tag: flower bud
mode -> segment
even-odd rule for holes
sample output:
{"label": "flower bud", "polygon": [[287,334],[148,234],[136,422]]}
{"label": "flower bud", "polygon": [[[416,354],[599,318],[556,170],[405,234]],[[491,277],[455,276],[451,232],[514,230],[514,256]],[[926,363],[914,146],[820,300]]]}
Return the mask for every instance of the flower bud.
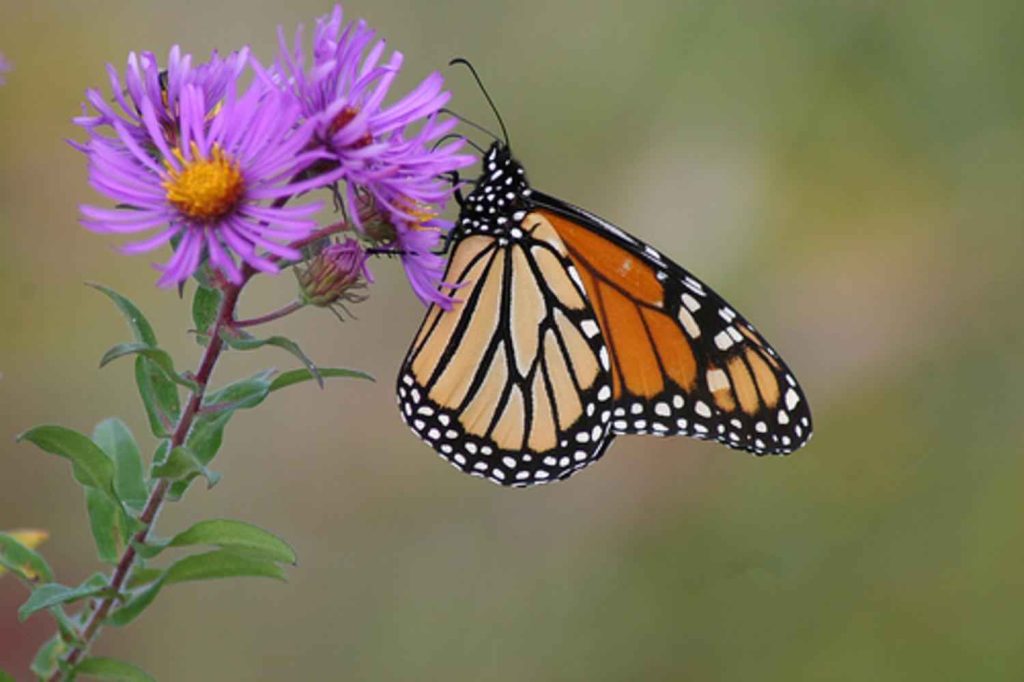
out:
{"label": "flower bud", "polygon": [[375,197],[369,192],[361,188],[356,188],[356,209],[363,233],[375,244],[393,244],[397,237],[397,230],[392,221],[389,212],[380,207]]}
{"label": "flower bud", "polygon": [[307,303],[322,307],[327,307],[344,302],[359,302],[365,298],[355,292],[366,287],[366,283],[374,281],[367,265],[367,254],[357,240],[347,239],[342,243],[329,245],[318,254],[303,268],[296,267],[296,272],[303,300]]}

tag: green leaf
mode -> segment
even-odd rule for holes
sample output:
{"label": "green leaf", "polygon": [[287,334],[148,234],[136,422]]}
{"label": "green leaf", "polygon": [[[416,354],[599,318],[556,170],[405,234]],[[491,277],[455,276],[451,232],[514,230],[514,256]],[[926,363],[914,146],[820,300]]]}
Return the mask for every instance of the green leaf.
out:
{"label": "green leaf", "polygon": [[0,669],[0,682],[16,682],[14,677],[8,673]]}
{"label": "green leaf", "polygon": [[305,367],[322,388],[323,380],[317,367],[308,356],[304,353],[296,342],[283,336],[274,336],[263,339],[259,339],[244,333],[229,333],[226,331],[221,334],[225,342],[232,348],[238,350],[251,350],[270,345],[280,348],[290,353],[302,362]]}
{"label": "green leaf", "polygon": [[9,533],[0,533],[0,565],[18,575],[24,580],[32,582],[38,581],[51,582],[53,578],[52,570],[42,556],[20,542]]}
{"label": "green leaf", "polygon": [[110,658],[98,657],[92,657],[84,660],[73,668],[73,674],[105,680],[112,680],[118,682],[154,682],[154,678],[139,668],[131,664]]}
{"label": "green leaf", "polygon": [[112,625],[123,626],[133,621],[150,605],[165,585],[188,582],[233,577],[267,577],[281,580],[285,579],[283,570],[273,561],[224,549],[185,557],[170,566],[163,575],[134,595],[126,604],[111,615],[107,622]]}
{"label": "green leaf", "polygon": [[127,585],[128,589],[135,590],[141,587],[149,585],[163,576],[165,569],[159,568],[136,568],[132,572]]}
{"label": "green leaf", "polygon": [[170,430],[176,422],[180,413],[180,403],[176,384],[168,378],[160,368],[147,358],[141,355],[136,358],[135,367],[136,383],[148,417],[153,435],[159,438],[168,437]]}
{"label": "green leaf", "polygon": [[[212,406],[219,407],[216,411],[200,412],[191,429],[186,444],[202,465],[208,465],[214,458],[222,443],[224,429],[237,409],[251,408],[261,403],[269,393],[271,371],[265,371],[246,379],[235,382],[209,394],[204,401],[204,409],[208,409]],[[172,486],[168,497],[173,500],[181,499],[188,487],[191,481],[177,481]]]}
{"label": "green leaf", "polygon": [[59,633],[64,642],[77,645],[84,644],[81,640],[79,629],[80,629],[80,617],[89,615],[83,610],[73,617],[67,615],[62,606],[58,606],[50,607],[49,611],[54,617],[57,622]]}
{"label": "green leaf", "polygon": [[91,529],[98,552],[99,559],[104,562],[112,564],[116,563],[126,543],[128,534],[123,510],[120,504],[93,488],[88,488],[86,492],[86,500]]}
{"label": "green leaf", "polygon": [[196,331],[200,334],[208,336],[218,316],[222,296],[221,291],[203,286],[199,286],[196,290],[192,304],[192,316]]}
{"label": "green leaf", "polygon": [[100,363],[100,369],[116,359],[130,355],[136,355],[146,357],[157,368],[162,372],[165,378],[176,384],[192,390],[197,390],[198,386],[195,382],[180,376],[175,370],[172,358],[166,351],[139,343],[125,343],[112,346],[102,357]]}
{"label": "green leaf", "polygon": [[123,606],[112,613],[105,622],[115,626],[123,626],[128,624],[138,617],[152,602],[159,593],[164,583],[163,574],[158,579],[150,583],[140,591],[134,594]]}
{"label": "green leaf", "polygon": [[188,445],[196,454],[200,461],[206,464],[212,460],[220,446],[224,428],[237,409],[247,409],[259,405],[269,393],[271,371],[265,371],[246,379],[235,382],[207,395],[204,401],[204,408],[215,407],[222,408],[215,411],[199,414],[188,437]]}
{"label": "green leaf", "polygon": [[164,478],[176,481],[181,480],[190,481],[201,475],[207,479],[209,487],[213,487],[220,479],[220,475],[210,471],[203,464],[189,448],[180,446],[171,450],[167,457],[155,462],[150,472],[154,478]]}
{"label": "green leaf", "polygon": [[130,300],[109,288],[95,283],[86,283],[91,287],[107,295],[115,304],[124,315],[128,321],[136,341],[154,348],[158,345],[156,336],[150,324],[138,308]]}
{"label": "green leaf", "polygon": [[18,611],[19,619],[23,621],[35,612],[55,606],[76,601],[99,594],[107,589],[107,577],[101,573],[96,573],[80,585],[74,588],[65,586],[58,583],[49,583],[36,588]]}
{"label": "green leaf", "polygon": [[35,675],[42,679],[48,679],[58,670],[60,657],[63,655],[67,647],[58,633],[41,646],[31,664],[30,669]]}
{"label": "green leaf", "polygon": [[111,459],[115,465],[114,489],[118,496],[128,507],[140,512],[145,505],[148,495],[143,472],[143,466],[138,446],[129,428],[118,418],[110,418],[98,424],[93,433],[93,440]]}
{"label": "green leaf", "polygon": [[108,495],[113,495],[114,465],[104,452],[87,437],[77,431],[54,425],[44,425],[29,430],[17,436],[17,441],[27,440],[47,452],[67,458],[72,462],[74,478],[84,486],[95,488]]}
{"label": "green leaf", "polygon": [[[137,554],[144,559],[150,559],[156,557],[166,549],[170,542],[170,538],[158,538],[148,537],[145,543],[132,542]],[[150,582],[147,580],[141,582]],[[133,572],[133,579],[135,574]]]}
{"label": "green leaf", "polygon": [[168,569],[164,579],[165,584],[171,584],[234,577],[266,577],[285,581],[285,573],[274,561],[222,549],[206,553],[187,556],[177,561]]}
{"label": "green leaf", "polygon": [[[271,392],[316,378],[308,369],[296,369],[279,374],[272,382],[270,386]],[[372,376],[362,371],[340,368],[318,368],[319,375],[324,378],[335,377],[356,378],[375,381]]]}
{"label": "green leaf", "polygon": [[247,553],[274,561],[296,564],[296,556],[293,549],[285,542],[269,532],[251,524],[232,520],[209,520],[200,522],[171,539],[166,546],[179,547],[198,545],[211,545],[246,551]]}

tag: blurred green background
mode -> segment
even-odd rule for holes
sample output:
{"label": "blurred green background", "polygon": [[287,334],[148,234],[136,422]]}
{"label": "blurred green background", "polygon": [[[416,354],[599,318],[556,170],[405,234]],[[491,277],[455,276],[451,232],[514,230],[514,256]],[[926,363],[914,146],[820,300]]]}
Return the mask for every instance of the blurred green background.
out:
{"label": "blurred green background", "polygon": [[[347,3],[348,17],[363,16],[406,55],[405,86],[459,54],[473,59],[495,96],[534,185],[598,212],[653,243],[724,293],[770,337],[798,373],[815,409],[817,434],[809,447],[789,458],[761,460],[688,439],[621,438],[602,463],[566,483],[522,491],[507,490],[455,473],[404,427],[395,408],[393,377],[423,312],[394,261],[374,264],[379,281],[351,324],[306,310],[283,325],[323,364],[360,367],[379,377],[376,384],[334,382],[323,392],[306,385],[236,418],[215,467],[226,476],[213,492],[197,486],[158,520],[161,535],[207,517],[246,518],[292,541],[301,557],[287,584],[240,580],[173,587],[131,628],[106,630],[97,651],[135,661],[162,680],[626,680],[881,680],[1024,679],[1024,565],[1021,309],[1024,200],[1024,6],[1019,2],[846,1],[706,2],[366,2]],[[122,65],[129,49],[165,50],[176,41],[197,55],[250,43],[265,60],[274,53],[276,24],[310,23],[326,2],[5,2],[0,49],[15,64],[0,101],[0,528],[44,527],[53,534],[44,551],[67,584],[97,570],[80,492],[63,461],[12,442],[15,434],[38,422],[60,422],[85,431],[107,415],[123,415],[140,438],[148,434],[126,363],[96,369],[101,352],[128,335],[114,308],[82,281],[101,281],[137,299],[182,367],[196,363],[185,304],[156,287],[146,257],[120,257],[113,238],[91,235],[77,225],[76,204],[93,200],[82,158],[64,143],[86,86],[105,86],[104,63]],[[15,623],[24,589],[10,577],[0,580],[0,666],[23,676],[29,655],[53,627],[46,614]],[[458,111],[489,123],[489,113],[466,72],[452,70],[448,77]],[[294,282],[286,276],[253,287],[242,313],[258,314],[289,299]],[[217,372],[221,381],[291,359],[271,353],[226,359]]]}

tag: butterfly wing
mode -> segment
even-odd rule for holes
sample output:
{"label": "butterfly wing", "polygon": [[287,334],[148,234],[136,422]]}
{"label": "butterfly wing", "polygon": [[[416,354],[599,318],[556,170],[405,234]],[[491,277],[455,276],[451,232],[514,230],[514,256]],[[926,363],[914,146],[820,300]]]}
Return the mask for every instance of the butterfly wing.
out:
{"label": "butterfly wing", "polygon": [[701,281],[648,245],[592,213],[535,191],[531,198],[536,208],[527,221],[548,223],[561,238],[582,279],[612,358],[613,434],[680,434],[705,439],[716,439],[729,446],[761,454],[787,454],[807,443],[812,431],[811,414],[805,396],[784,361],[751,324]]}
{"label": "butterfly wing", "polygon": [[428,311],[399,374],[398,395],[402,417],[417,434],[457,468],[502,484],[523,486],[567,477],[600,457],[613,437],[610,427],[612,409],[610,361],[593,308],[588,301],[581,280],[564,244],[553,230],[540,228],[526,231],[515,230],[501,237],[478,230],[465,232],[455,244],[445,277],[458,301],[447,312],[434,304]]}

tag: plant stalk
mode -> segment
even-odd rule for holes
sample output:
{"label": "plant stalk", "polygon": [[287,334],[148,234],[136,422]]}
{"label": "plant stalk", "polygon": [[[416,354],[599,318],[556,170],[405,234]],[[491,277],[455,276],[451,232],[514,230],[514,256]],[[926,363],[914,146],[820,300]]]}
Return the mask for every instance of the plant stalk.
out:
{"label": "plant stalk", "polygon": [[239,320],[234,322],[234,327],[241,328],[255,326],[273,321],[284,317],[303,308],[306,304],[299,300],[295,300],[286,305],[281,308],[264,315],[244,320]]}
{"label": "plant stalk", "polygon": [[[137,556],[135,545],[145,543],[154,522],[164,502],[171,483],[166,479],[161,479],[150,493],[139,520],[144,525],[135,535],[122,554],[108,584],[110,596],[106,596],[96,604],[78,638],[82,643],[73,647],[64,657],[66,668],[70,669],[80,661],[97,635],[115,602],[130,574]],[[221,354],[224,342],[220,335],[221,330],[231,325],[241,289],[251,276],[249,272],[241,284],[226,286],[216,322],[210,336],[209,344],[206,348],[195,376],[196,389],[192,392],[188,402],[179,419],[171,438],[171,449],[184,443],[202,403],[203,397],[217,361]],[[64,672],[59,670],[50,677],[50,682],[58,682],[64,678]]]}
{"label": "plant stalk", "polygon": [[[97,636],[129,577],[138,555],[134,545],[145,543],[172,483],[166,479],[161,479],[150,493],[139,519],[143,526],[134,536],[122,554],[108,582],[109,595],[94,603],[87,620],[79,635],[79,642],[63,658],[63,669],[70,670],[82,659]],[[221,331],[236,327],[235,314],[241,290],[258,271],[247,264],[242,269],[242,282],[235,284],[224,284],[223,296],[217,318],[209,336],[209,341],[194,377],[196,385],[175,427],[170,443],[171,449],[183,445],[202,404],[203,398],[216,364],[223,350],[224,344]],[[316,231],[305,238],[291,243],[290,248],[299,249],[348,228],[347,223],[339,222]],[[49,678],[49,682],[59,682],[65,679],[64,670],[58,670]],[[270,261],[281,264],[283,259],[272,255]]]}

